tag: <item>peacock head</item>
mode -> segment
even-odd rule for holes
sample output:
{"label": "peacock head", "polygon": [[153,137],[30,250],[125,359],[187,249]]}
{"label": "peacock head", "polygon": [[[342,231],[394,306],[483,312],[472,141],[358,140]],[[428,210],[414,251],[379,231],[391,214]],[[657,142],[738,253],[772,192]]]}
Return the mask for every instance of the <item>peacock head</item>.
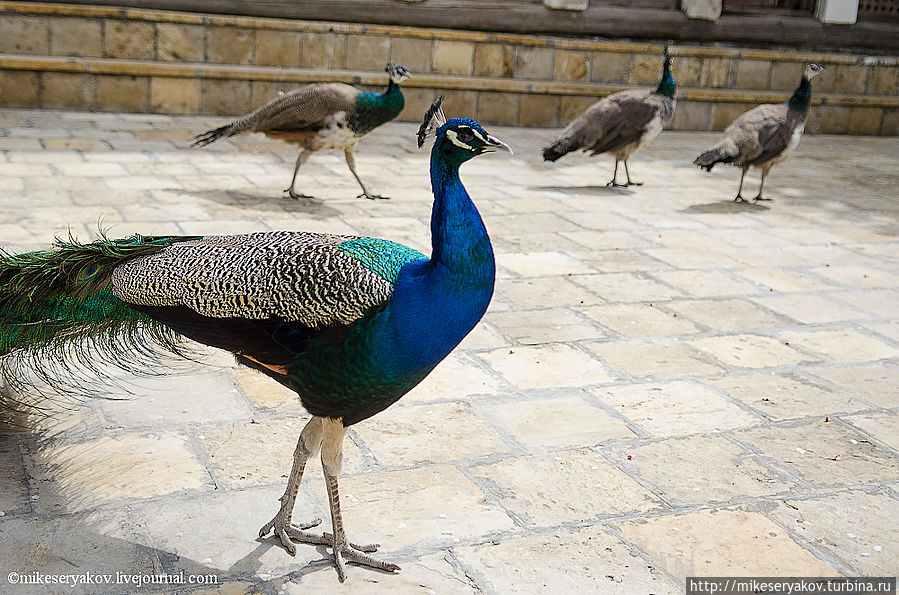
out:
{"label": "peacock head", "polygon": [[808,64],[804,71],[804,77],[810,81],[815,77],[824,72],[825,68],[816,64]]}
{"label": "peacock head", "polygon": [[391,81],[397,84],[408,78],[412,78],[412,75],[404,66],[396,65],[391,62],[386,65],[385,70],[388,74]]}
{"label": "peacock head", "polygon": [[453,118],[447,121],[441,107],[442,97],[439,97],[426,112],[423,123],[418,131],[418,145],[420,149],[427,139],[433,136],[436,142],[432,151],[443,157],[447,162],[459,165],[476,156],[490,152],[503,151],[513,153],[511,146],[491,135],[475,121],[467,118]]}

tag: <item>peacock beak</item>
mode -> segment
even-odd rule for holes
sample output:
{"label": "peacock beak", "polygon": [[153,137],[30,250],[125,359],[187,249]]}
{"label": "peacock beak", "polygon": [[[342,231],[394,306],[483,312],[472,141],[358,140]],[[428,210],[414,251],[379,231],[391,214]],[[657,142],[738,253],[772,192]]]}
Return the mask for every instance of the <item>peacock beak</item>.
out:
{"label": "peacock beak", "polygon": [[493,152],[502,151],[507,152],[510,154],[514,154],[512,148],[507,144],[499,139],[488,134],[486,140],[487,144],[482,147],[482,151],[487,152]]}

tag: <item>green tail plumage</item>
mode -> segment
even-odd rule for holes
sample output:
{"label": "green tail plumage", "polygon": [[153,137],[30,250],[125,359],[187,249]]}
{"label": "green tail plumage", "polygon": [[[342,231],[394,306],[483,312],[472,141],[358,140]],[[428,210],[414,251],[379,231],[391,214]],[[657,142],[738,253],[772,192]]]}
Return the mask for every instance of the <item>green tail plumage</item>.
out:
{"label": "green tail plumage", "polygon": [[[148,359],[154,359],[158,346],[179,354],[178,339],[171,331],[112,295],[108,287],[111,274],[115,267],[128,260],[157,252],[174,243],[196,238],[178,236],[136,237],[112,241],[104,237],[90,244],[81,244],[74,240],[57,240],[52,249],[16,255],[0,255],[0,378],[9,386],[21,385],[27,376],[26,368],[40,379],[52,385],[78,386],[81,381],[76,370],[86,368],[102,377],[102,365],[113,361],[119,367],[142,369]],[[10,394],[0,394],[0,409],[21,406]]]}

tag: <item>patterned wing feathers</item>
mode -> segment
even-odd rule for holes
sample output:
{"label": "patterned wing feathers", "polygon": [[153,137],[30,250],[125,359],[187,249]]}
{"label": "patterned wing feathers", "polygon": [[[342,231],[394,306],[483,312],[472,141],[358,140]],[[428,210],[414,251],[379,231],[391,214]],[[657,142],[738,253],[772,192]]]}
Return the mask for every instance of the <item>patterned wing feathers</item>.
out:
{"label": "patterned wing feathers", "polygon": [[338,248],[338,244],[357,239],[349,236],[295,232],[273,232],[228,236],[211,236],[170,247],[155,255],[133,260],[115,269],[112,278],[113,295],[129,303],[146,306],[186,306],[205,316],[216,318],[240,317],[254,319],[277,317],[318,328],[334,324],[349,324],[361,318],[368,309],[389,301],[394,284]]}

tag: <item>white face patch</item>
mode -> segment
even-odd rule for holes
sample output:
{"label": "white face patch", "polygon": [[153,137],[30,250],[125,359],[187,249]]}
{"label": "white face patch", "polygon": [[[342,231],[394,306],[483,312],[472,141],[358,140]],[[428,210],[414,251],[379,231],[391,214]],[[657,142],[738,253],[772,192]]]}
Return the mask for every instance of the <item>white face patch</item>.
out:
{"label": "white face patch", "polygon": [[[462,148],[466,149],[470,151],[474,151],[475,149],[469,145],[463,142],[458,138],[458,134],[453,130],[446,130],[446,137],[455,145]],[[472,129],[473,134],[477,134],[477,131]]]}

